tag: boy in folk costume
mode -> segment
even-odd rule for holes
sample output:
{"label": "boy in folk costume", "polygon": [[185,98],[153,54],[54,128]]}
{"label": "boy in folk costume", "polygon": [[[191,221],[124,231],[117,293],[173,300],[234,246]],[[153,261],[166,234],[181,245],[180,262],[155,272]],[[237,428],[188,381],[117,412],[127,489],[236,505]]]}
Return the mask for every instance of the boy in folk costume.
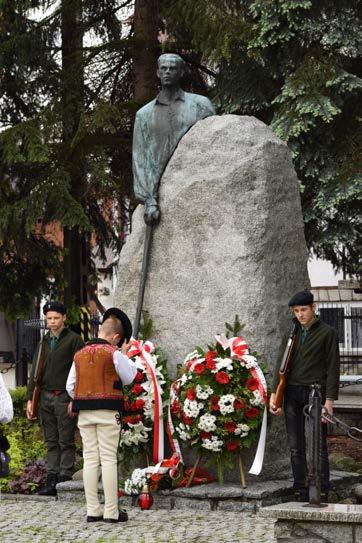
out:
{"label": "boy in folk costume", "polygon": [[[126,314],[115,307],[106,311],[104,315],[98,338],[91,341],[75,355],[66,385],[68,394],[74,399],[70,410],[79,411],[78,424],[82,438],[84,463],[83,476],[87,507],[87,521],[124,522],[128,520],[126,511],[118,509],[118,490],[117,451],[119,443],[120,431],[116,416],[122,410],[123,398],[122,386],[133,382],[136,372],[136,368],[126,355],[129,348],[129,342],[132,332],[132,326]],[[98,499],[98,480],[99,466],[101,466],[102,478],[105,499],[104,510]],[[118,344],[121,350],[116,350]]]}

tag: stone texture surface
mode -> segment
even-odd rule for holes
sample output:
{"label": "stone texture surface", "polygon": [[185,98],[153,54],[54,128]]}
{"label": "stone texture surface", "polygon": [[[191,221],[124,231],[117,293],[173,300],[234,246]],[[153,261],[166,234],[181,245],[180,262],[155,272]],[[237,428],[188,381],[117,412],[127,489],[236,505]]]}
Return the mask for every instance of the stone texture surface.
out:
{"label": "stone texture surface", "polygon": [[[263,506],[273,505],[292,501],[294,496],[292,485],[292,480],[277,480],[273,481],[255,481],[245,488],[241,488],[239,484],[227,484],[221,485],[214,483],[170,490],[164,490],[154,493],[154,508],[171,510],[183,506],[182,500],[186,500],[190,505],[194,502],[197,506],[201,500],[208,503],[204,507],[210,510],[216,510],[220,509],[227,510],[250,510],[257,511]],[[330,494],[330,499],[337,503],[353,494],[354,486],[362,480],[362,474],[357,474],[333,471],[331,475],[331,483],[333,490]],[[68,481],[57,485],[58,501],[68,501],[85,502],[83,484],[78,481]],[[121,506],[129,507],[137,504],[137,497],[123,496],[121,500]],[[102,500],[103,497],[102,487],[99,483],[99,493]]]}
{"label": "stone texture surface", "polygon": [[362,506],[354,504],[328,504],[327,506],[319,508],[310,507],[306,507],[302,504],[295,502],[275,505],[261,509],[260,514],[267,517],[282,519],[292,519],[304,521],[317,521],[343,523],[347,522],[348,523],[362,524]]}
{"label": "stone texture surface", "polygon": [[354,527],[348,524],[323,522],[309,522],[305,523],[297,522],[293,522],[282,520],[278,520],[275,525],[274,535],[278,543],[359,543],[354,534]]}
{"label": "stone texture surface", "polygon": [[[271,368],[275,364],[282,340],[291,325],[286,303],[292,293],[309,286],[307,270],[307,252],[304,237],[298,183],[288,148],[265,124],[255,118],[228,115],[211,117],[198,122],[181,140],[162,177],[159,194],[162,218],[154,233],[150,266],[143,307],[149,312],[155,326],[155,339],[166,354],[171,372],[175,375],[176,366],[196,344],[204,345],[213,340],[214,334],[224,332],[224,322],[233,322],[236,313],[245,327],[243,334],[252,347],[262,353]],[[143,220],[143,207],[139,205],[132,217],[132,231],[121,253],[115,303],[134,318],[138,292],[145,228]]]}
{"label": "stone texture surface", "polygon": [[47,505],[27,497],[27,502],[3,499],[0,503],[0,537],[1,543],[152,543],[209,543],[213,541],[220,543],[250,543],[250,533],[254,534],[252,540],[258,543],[274,543],[274,520],[259,518],[256,514],[235,512],[219,512],[188,509],[170,511],[160,510],[141,511],[135,508],[129,511],[129,522],[120,524],[87,523],[85,517],[85,507],[75,503],[59,502],[49,499]]}

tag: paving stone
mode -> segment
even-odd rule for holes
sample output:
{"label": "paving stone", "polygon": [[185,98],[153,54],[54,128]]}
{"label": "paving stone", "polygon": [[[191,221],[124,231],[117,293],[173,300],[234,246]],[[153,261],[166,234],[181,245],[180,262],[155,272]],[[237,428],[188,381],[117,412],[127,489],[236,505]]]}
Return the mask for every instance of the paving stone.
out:
{"label": "paving stone", "polygon": [[137,508],[129,508],[129,521],[125,523],[109,524],[101,522],[87,524],[85,507],[76,503],[50,500],[45,504],[36,500],[21,501],[3,499],[0,503],[0,543],[121,543],[208,543],[213,540],[222,543],[250,543],[250,534],[253,534],[253,541],[260,543],[275,543],[274,534],[274,520],[261,518],[257,515],[248,513],[223,511],[196,510],[192,499],[193,509],[158,510],[142,511]]}

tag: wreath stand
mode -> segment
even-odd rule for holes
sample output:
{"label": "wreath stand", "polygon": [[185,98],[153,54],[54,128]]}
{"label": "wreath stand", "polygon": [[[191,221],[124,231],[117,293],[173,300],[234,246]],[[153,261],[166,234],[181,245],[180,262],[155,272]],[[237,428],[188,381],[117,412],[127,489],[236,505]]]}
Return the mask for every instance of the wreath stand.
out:
{"label": "wreath stand", "polygon": [[[239,452],[238,461],[239,468],[240,482],[242,488],[246,488],[246,481],[244,467],[241,452]],[[191,473],[188,481],[186,487],[190,487],[190,486],[195,475],[196,470],[199,464],[202,457],[202,453],[200,450],[197,455],[196,460]],[[219,479],[219,483],[222,484],[220,480],[220,476]]]}

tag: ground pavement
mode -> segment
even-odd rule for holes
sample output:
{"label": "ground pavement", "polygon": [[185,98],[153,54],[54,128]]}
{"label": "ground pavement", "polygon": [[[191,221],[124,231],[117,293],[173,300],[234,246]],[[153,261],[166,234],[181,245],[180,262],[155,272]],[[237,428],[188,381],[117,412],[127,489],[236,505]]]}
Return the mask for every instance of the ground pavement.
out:
{"label": "ground pavement", "polygon": [[39,501],[33,500],[24,500],[16,501],[3,498],[0,502],[0,543],[153,543],[209,543],[214,541],[218,543],[275,543],[274,534],[274,520],[259,517],[257,514],[234,512],[186,510],[158,510],[142,511],[136,507],[129,508],[129,521],[125,523],[110,524],[101,522],[88,524],[85,520],[85,509],[83,504],[50,500]]}

